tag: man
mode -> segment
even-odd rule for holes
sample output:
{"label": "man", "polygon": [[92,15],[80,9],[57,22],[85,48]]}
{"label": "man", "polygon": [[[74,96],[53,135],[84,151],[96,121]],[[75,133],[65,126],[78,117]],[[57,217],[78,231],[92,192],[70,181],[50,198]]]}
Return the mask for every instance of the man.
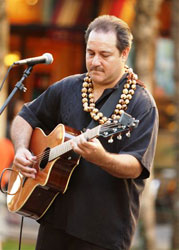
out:
{"label": "man", "polygon": [[[130,139],[125,134],[121,140],[114,139],[114,143],[108,143],[108,139],[99,137],[88,141],[83,134],[70,142],[73,151],[81,156],[79,164],[73,173],[66,194],[59,194],[46,213],[40,220],[40,226],[36,249],[41,250],[51,249],[55,250],[60,249],[92,250],[116,249],[125,250],[130,248],[131,242],[139,212],[139,203],[140,195],[144,187],[144,179],[149,177],[155,150],[158,126],[158,119],[157,110],[154,100],[137,79],[136,74],[125,65],[132,44],[132,35],[126,23],[113,16],[100,16],[91,23],[86,32],[86,65],[88,73],[68,77],[51,86],[38,98],[32,102],[25,105],[13,123],[11,132],[16,151],[14,164],[25,177],[36,178],[37,170],[30,166],[37,160],[28,149],[29,143],[33,129],[38,126],[45,130],[53,130],[57,124],[61,123],[82,131],[93,121],[92,127],[105,123],[109,118],[118,119],[124,111],[139,120],[139,126],[132,131]],[[107,103],[111,113],[107,118],[100,109]],[[113,93],[119,94],[114,107],[112,107]]]}

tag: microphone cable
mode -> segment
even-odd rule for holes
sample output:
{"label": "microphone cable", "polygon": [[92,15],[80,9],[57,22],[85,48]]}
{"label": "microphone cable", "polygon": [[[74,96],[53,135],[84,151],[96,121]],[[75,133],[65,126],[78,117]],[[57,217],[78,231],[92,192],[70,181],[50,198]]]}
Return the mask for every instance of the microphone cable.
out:
{"label": "microphone cable", "polygon": [[22,216],[21,219],[20,229],[19,238],[19,245],[18,248],[19,246],[18,250],[21,250],[22,234],[23,227],[24,221],[24,216]]}
{"label": "microphone cable", "polygon": [[0,91],[1,91],[5,82],[5,80],[6,80],[8,75],[10,71],[13,67],[15,63],[13,63],[9,68],[2,82],[0,87]]}

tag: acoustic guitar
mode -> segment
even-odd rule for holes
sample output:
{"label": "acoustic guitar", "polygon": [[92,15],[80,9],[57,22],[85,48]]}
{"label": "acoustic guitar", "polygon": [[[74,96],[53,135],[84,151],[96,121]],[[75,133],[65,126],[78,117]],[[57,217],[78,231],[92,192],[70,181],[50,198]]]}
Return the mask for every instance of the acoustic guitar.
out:
{"label": "acoustic guitar", "polygon": [[[71,147],[70,141],[75,139],[76,137],[80,136],[81,132],[61,124],[59,124],[48,136],[39,128],[34,128],[31,138],[29,150],[37,157],[37,163],[31,167],[36,168],[37,172],[36,179],[24,177],[13,164],[8,186],[7,205],[9,211],[17,213],[24,216],[32,218],[36,220],[41,218],[46,212],[53,202],[59,193],[65,193],[67,189],[71,176],[80,159],[79,155],[75,154]],[[123,113],[120,119],[112,121],[103,125],[99,125],[92,129],[87,130],[84,134],[86,139],[90,140],[90,139],[101,136],[109,138],[108,142],[112,143],[114,135],[118,135],[118,139],[121,139],[122,134],[125,133],[128,137],[131,130],[137,126],[139,121],[136,120],[126,113]]]}

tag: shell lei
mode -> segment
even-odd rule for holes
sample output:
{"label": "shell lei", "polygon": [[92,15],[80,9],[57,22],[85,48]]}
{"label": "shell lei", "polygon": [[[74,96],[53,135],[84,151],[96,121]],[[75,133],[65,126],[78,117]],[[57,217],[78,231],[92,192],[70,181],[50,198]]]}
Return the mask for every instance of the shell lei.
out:
{"label": "shell lei", "polygon": [[126,64],[125,67],[125,73],[127,73],[127,80],[122,91],[120,98],[110,118],[107,118],[107,117],[103,115],[103,113],[98,110],[95,106],[94,96],[93,91],[93,85],[92,80],[87,72],[83,83],[83,87],[81,91],[82,93],[82,98],[83,108],[85,112],[89,112],[91,116],[94,120],[99,122],[99,124],[103,124],[111,120],[119,120],[123,112],[127,109],[128,105],[134,94],[136,89],[136,82],[138,78],[138,76],[133,72],[132,68],[129,68]]}

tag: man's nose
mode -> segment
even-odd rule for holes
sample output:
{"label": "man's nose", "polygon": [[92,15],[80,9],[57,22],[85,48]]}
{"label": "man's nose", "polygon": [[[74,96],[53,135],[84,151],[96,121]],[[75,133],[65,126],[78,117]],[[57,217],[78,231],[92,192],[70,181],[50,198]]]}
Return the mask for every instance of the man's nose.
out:
{"label": "man's nose", "polygon": [[95,66],[99,66],[101,64],[100,59],[98,55],[96,55],[93,57],[92,64]]}

